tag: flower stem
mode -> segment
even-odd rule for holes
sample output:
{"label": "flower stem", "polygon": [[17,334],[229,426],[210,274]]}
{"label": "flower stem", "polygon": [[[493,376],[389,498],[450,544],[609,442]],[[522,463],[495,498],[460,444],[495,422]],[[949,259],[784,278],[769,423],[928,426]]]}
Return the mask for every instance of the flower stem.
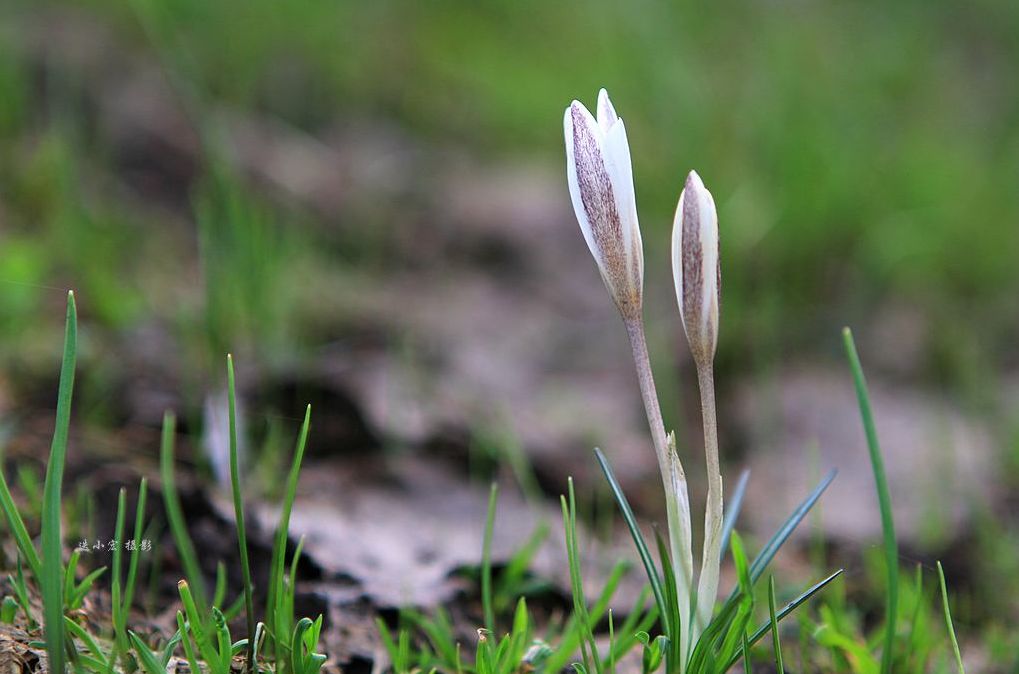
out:
{"label": "flower stem", "polygon": [[723,525],[723,488],[720,467],[717,434],[717,423],[713,369],[709,362],[697,365],[698,383],[700,389],[708,487],[705,515],[705,531],[701,571],[698,584],[697,629],[702,630],[709,624],[717,594],[721,553],[721,533]]}
{"label": "flower stem", "polygon": [[678,627],[680,648],[681,672],[684,668],[690,644],[691,626],[691,594],[693,578],[692,538],[689,500],[685,473],[673,443],[669,442],[663,423],[659,401],[651,369],[643,321],[639,317],[634,319],[624,319],[630,341],[644,405],[661,473],[665,493],[670,547],[675,573],[681,623]]}

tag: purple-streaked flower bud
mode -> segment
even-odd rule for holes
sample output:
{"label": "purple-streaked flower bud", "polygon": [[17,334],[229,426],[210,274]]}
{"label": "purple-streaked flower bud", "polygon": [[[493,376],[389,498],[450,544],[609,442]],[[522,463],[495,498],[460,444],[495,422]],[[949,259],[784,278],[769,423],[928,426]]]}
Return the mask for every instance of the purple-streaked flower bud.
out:
{"label": "purple-streaked flower bud", "polygon": [[713,198],[695,171],[691,171],[688,176],[676,210],[672,239],[672,265],[678,305],[691,351],[698,367],[708,367],[713,361],[717,343],[719,317],[720,275],[717,215]]}
{"label": "purple-streaked flower bud", "polygon": [[625,320],[638,320],[641,314],[643,278],[643,251],[636,209],[630,156],[624,123],[617,115],[606,92],[603,88],[599,95],[596,120],[584,105],[575,100],[565,111],[564,126],[569,190],[576,215],[586,242],[595,259],[604,282]]}

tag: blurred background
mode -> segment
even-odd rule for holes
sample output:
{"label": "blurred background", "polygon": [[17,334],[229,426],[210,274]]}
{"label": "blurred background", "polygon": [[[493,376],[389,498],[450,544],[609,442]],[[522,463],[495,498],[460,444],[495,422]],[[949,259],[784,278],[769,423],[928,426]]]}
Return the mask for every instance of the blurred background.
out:
{"label": "blurred background", "polygon": [[[562,110],[575,98],[592,107],[604,85],[628,127],[647,265],[648,329],[667,425],[676,428],[696,493],[703,488],[696,390],[667,268],[672,215],[686,172],[695,167],[717,199],[722,243],[722,324],[718,360],[721,438],[730,486],[744,466],[753,469],[745,525],[751,534],[769,532],[826,469],[842,470],[812,528],[830,562],[860,580],[880,528],[865,447],[841,346],[840,327],[853,326],[868,373],[887,458],[906,567],[943,558],[957,592],[964,639],[996,644],[995,627],[1017,618],[1019,532],[1011,521],[1019,468],[1019,4],[1007,1],[633,3],[265,0],[5,0],[0,10],[0,402],[9,453],[37,463],[54,406],[65,289],[76,290],[83,330],[74,429],[82,481],[113,460],[152,466],[163,409],[177,409],[191,443],[190,462],[207,485],[221,473],[216,426],[228,350],[238,363],[253,489],[269,498],[307,401],[314,405],[311,457],[337,472],[352,527],[364,482],[390,480],[389,503],[430,522],[426,547],[469,519],[480,527],[484,510],[459,511],[433,502],[454,490],[478,491],[496,474],[516,483],[526,503],[553,503],[572,474],[596,513],[606,500],[590,447],[603,446],[639,508],[650,518],[660,515],[657,475],[624,333],[572,216],[564,176]],[[477,553],[472,541],[460,557],[422,563],[431,570],[379,602],[440,602],[428,589]],[[369,565],[322,553],[325,576],[347,573],[373,598]],[[372,550],[372,533],[354,542]]]}

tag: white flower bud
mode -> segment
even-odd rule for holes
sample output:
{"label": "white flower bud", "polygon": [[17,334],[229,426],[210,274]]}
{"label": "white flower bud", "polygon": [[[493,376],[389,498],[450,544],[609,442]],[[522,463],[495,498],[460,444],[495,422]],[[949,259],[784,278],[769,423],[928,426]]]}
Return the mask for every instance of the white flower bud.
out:
{"label": "white flower bud", "polygon": [[630,154],[623,121],[617,116],[606,92],[603,88],[599,95],[596,120],[582,103],[575,101],[565,110],[564,125],[569,189],[575,212],[583,234],[607,287],[625,320],[640,319],[642,301],[643,273],[643,254],[635,201]]}
{"label": "white flower bud", "polygon": [[677,300],[689,344],[696,364],[700,367],[706,367],[713,361],[717,343],[719,317],[720,275],[717,215],[713,197],[694,170],[688,176],[675,213],[672,241],[672,264]]}

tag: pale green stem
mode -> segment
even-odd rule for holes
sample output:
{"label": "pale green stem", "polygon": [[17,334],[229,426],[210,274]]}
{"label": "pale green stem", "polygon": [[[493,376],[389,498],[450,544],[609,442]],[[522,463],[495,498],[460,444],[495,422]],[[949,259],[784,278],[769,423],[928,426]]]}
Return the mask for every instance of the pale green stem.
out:
{"label": "pale green stem", "polygon": [[624,320],[630,340],[641,392],[662,477],[666,499],[667,517],[670,547],[675,573],[681,622],[680,635],[681,673],[684,669],[690,645],[691,623],[691,598],[693,578],[693,564],[690,508],[685,473],[675,448],[675,442],[670,442],[665,430],[658,397],[652,374],[643,323],[640,318]]}
{"label": "pale green stem", "polygon": [[702,563],[697,594],[697,630],[704,630],[710,621],[717,594],[719,579],[721,533],[723,525],[723,489],[719,458],[713,370],[710,362],[697,366],[702,412],[708,487],[705,515],[705,530]]}

